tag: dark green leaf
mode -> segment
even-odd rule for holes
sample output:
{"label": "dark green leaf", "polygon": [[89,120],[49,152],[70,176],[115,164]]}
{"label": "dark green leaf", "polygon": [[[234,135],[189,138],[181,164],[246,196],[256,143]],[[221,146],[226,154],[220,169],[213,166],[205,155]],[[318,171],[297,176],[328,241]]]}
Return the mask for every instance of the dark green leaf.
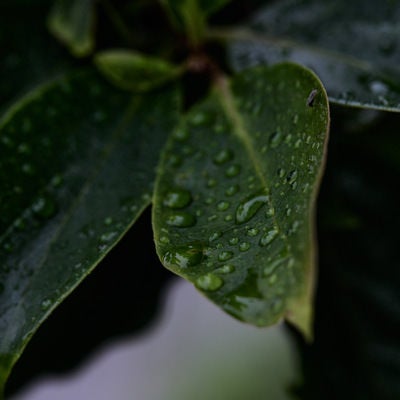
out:
{"label": "dark green leaf", "polygon": [[115,244],[150,201],[155,167],[158,161],[158,154],[175,122],[178,106],[176,91],[161,92],[146,96],[132,97],[110,87],[96,73],[87,71],[55,81],[32,92],[6,113],[0,123],[0,312],[0,388],[29,339],[44,319],[79,283],[95,266]]}
{"label": "dark green leaf", "polygon": [[72,54],[79,57],[86,56],[92,52],[94,45],[94,26],[95,22],[94,7],[95,0],[56,0],[51,12],[48,22],[49,28],[54,35],[69,48]]}
{"label": "dark green leaf", "polygon": [[202,39],[204,33],[206,21],[205,16],[199,4],[198,0],[160,0],[166,9],[171,21],[175,27],[179,30],[186,32],[190,41],[197,46]]}
{"label": "dark green leaf", "polygon": [[[229,86],[224,80],[203,103],[193,108],[168,142],[157,180],[153,212],[156,245],[159,256],[166,267],[189,280],[226,311],[240,319],[260,326],[273,324],[285,316],[309,335],[314,273],[313,208],[323,160],[329,120],[328,104],[324,89],[317,78],[307,70],[294,64],[283,64],[271,68],[263,67],[245,71],[233,79]],[[310,93],[315,97],[310,101]]]}
{"label": "dark green leaf", "polygon": [[148,91],[164,84],[167,82],[176,78],[183,72],[182,68],[169,63],[168,62],[158,58],[146,56],[138,52],[126,50],[109,50],[97,54],[95,58],[95,63],[101,72],[113,83],[120,88],[135,91]]}
{"label": "dark green leaf", "polygon": [[[1,54],[0,71],[0,111],[4,110],[7,105],[27,91],[66,70],[71,64],[69,56],[49,33],[45,28],[45,17],[48,9],[47,5],[42,5],[37,1],[31,1],[35,4],[18,4],[14,1],[8,3],[0,2],[0,49]],[[22,7],[25,12],[20,12]]]}
{"label": "dark green leaf", "polygon": [[320,275],[315,324],[315,343],[306,350],[306,385],[303,400],[348,400],[392,400],[400,398],[400,301],[399,293],[400,281],[398,250],[400,217],[399,211],[400,197],[398,185],[400,174],[400,138],[398,131],[400,114],[381,115],[366,128],[355,131],[343,125],[343,120],[357,118],[353,109],[347,114],[333,112],[332,120],[341,122],[334,125],[330,144],[326,175],[324,179],[318,205],[319,213]]}
{"label": "dark green leaf", "polygon": [[311,68],[319,75],[327,90],[330,100],[339,104],[395,111],[400,111],[400,75],[398,67],[400,63],[400,2],[389,0],[364,2],[364,0],[327,0],[323,2],[316,0],[287,0],[273,3],[256,15],[248,29],[234,33],[220,32],[222,37],[234,39],[230,49],[230,61],[236,70],[253,65],[274,63],[285,60],[289,60],[301,63]]}

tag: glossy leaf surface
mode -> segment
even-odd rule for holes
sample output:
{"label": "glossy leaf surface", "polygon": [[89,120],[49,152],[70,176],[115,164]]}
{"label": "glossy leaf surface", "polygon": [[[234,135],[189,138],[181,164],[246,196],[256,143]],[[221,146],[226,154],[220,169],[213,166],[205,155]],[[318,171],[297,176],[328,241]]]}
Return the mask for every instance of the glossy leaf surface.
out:
{"label": "glossy leaf surface", "polygon": [[[302,67],[292,64],[283,64],[270,68],[264,67],[248,70],[234,78],[230,84],[224,80],[204,102],[192,109],[169,141],[157,179],[153,214],[156,246],[163,265],[189,280],[227,312],[242,320],[260,326],[271,325],[285,316],[309,335],[314,272],[313,207],[323,161],[329,121],[329,112],[325,91],[315,75]],[[311,103],[310,93],[316,93]]]}
{"label": "glossy leaf surface", "polygon": [[153,57],[149,57],[135,51],[123,50],[110,50],[96,54],[95,59],[95,63],[99,69],[112,83],[121,88],[134,91],[147,91],[158,87],[173,79],[178,77],[182,70],[181,68],[161,59]]}
{"label": "glossy leaf surface", "polygon": [[79,57],[86,56],[92,52],[94,45],[94,26],[95,22],[94,7],[94,0],[56,0],[49,16],[48,22],[49,28],[54,35],[56,37],[68,47],[72,54]]}
{"label": "glossy leaf surface", "polygon": [[248,28],[231,35],[229,32],[220,32],[224,37],[234,39],[230,49],[230,63],[238,70],[252,65],[263,64],[271,64],[285,60],[298,62],[311,68],[318,74],[327,90],[330,100],[339,104],[396,111],[400,111],[400,75],[398,66],[400,65],[400,2],[388,0],[366,2],[362,0],[330,0],[322,2],[317,0],[284,0],[266,7],[253,18]]}
{"label": "glossy leaf surface", "polygon": [[158,161],[158,154],[175,122],[178,105],[176,91],[154,93],[146,97],[132,97],[109,86],[96,72],[85,71],[60,79],[32,92],[6,113],[0,124],[0,306],[0,386],[2,386],[11,368],[31,336],[45,318],[78,284],[111,249],[150,201],[155,167]]}

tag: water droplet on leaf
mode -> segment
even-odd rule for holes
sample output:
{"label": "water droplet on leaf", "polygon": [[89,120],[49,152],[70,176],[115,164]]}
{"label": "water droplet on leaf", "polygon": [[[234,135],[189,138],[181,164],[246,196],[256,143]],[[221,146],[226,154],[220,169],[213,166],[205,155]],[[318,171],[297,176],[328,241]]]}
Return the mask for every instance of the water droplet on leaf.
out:
{"label": "water droplet on leaf", "polygon": [[208,273],[196,279],[196,287],[203,290],[210,291],[215,291],[219,289],[223,284],[223,280],[219,277],[212,273]]}
{"label": "water droplet on leaf", "polygon": [[164,200],[163,202],[164,206],[174,209],[178,209],[183,208],[190,204],[192,200],[192,198],[190,192],[186,190],[177,188],[175,189],[170,191],[165,195]]}
{"label": "water droplet on leaf", "polygon": [[163,264],[168,268],[172,269],[176,268],[183,269],[189,268],[200,264],[204,257],[203,250],[203,246],[196,244],[191,244],[189,245],[176,247],[176,248],[166,251],[162,257]]}
{"label": "water droplet on leaf", "polygon": [[244,223],[250,220],[264,204],[268,202],[269,198],[263,191],[262,193],[252,196],[248,198],[239,204],[236,211],[236,222],[239,224]]}
{"label": "water droplet on leaf", "polygon": [[191,227],[195,225],[196,223],[196,217],[193,215],[187,212],[176,212],[176,213],[169,215],[166,220],[166,223],[171,226],[184,228],[187,227]]}
{"label": "water droplet on leaf", "polygon": [[272,229],[264,234],[261,238],[260,241],[260,245],[262,246],[266,246],[269,244],[276,238],[278,234],[278,230],[274,229]]}
{"label": "water droplet on leaf", "polygon": [[233,256],[233,252],[227,251],[222,251],[218,256],[218,260],[221,261],[226,261],[232,258]]}
{"label": "water droplet on leaf", "polygon": [[217,153],[213,159],[214,163],[218,165],[224,164],[225,163],[233,159],[233,153],[232,151],[227,149],[224,149]]}

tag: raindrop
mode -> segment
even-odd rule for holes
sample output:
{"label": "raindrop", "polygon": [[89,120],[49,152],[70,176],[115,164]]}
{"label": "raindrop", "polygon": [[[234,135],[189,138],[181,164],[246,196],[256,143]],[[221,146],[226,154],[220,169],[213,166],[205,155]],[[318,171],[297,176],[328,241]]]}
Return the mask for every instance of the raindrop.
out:
{"label": "raindrop", "polygon": [[388,86],[384,83],[380,81],[376,80],[377,81],[372,81],[369,85],[369,87],[371,91],[374,95],[378,95],[382,96],[387,94],[388,90]]}
{"label": "raindrop", "polygon": [[244,252],[249,250],[251,246],[250,243],[246,242],[242,242],[241,244],[240,242],[239,249],[240,251]]}
{"label": "raindrop", "polygon": [[275,209],[273,207],[269,208],[266,212],[266,217],[273,217],[275,214]]}
{"label": "raindrop", "polygon": [[100,237],[100,241],[104,243],[106,243],[112,241],[118,234],[119,233],[113,231],[111,232],[107,232],[101,235]]}
{"label": "raindrop", "polygon": [[60,187],[63,182],[63,178],[62,176],[57,174],[57,175],[54,176],[51,181],[51,185],[56,188],[59,187]]}
{"label": "raindrop", "polygon": [[221,261],[226,261],[232,258],[233,256],[233,252],[229,251],[222,251],[218,256],[218,260]]}
{"label": "raindrop", "polygon": [[236,212],[236,222],[239,224],[244,223],[250,220],[264,204],[268,202],[269,198],[263,191],[262,193],[252,196],[246,199],[238,205]]}
{"label": "raindrop", "polygon": [[278,278],[276,274],[272,274],[274,275],[271,275],[269,279],[268,280],[268,281],[270,285],[274,285],[276,283],[277,279]]}
{"label": "raindrop", "polygon": [[279,146],[279,145],[282,141],[283,140],[283,136],[280,130],[279,130],[275,132],[270,136],[270,140],[269,138],[271,148],[275,148]]}
{"label": "raindrop", "polygon": [[228,196],[232,196],[236,194],[240,189],[239,185],[233,185],[229,187],[228,187],[225,192],[226,195]]}
{"label": "raindrop", "polygon": [[170,239],[166,236],[161,236],[159,240],[160,243],[163,244],[168,244],[170,243]]}
{"label": "raindrop", "polygon": [[192,200],[192,198],[190,192],[186,190],[177,188],[168,192],[165,197],[163,201],[164,206],[174,209],[178,209],[183,208],[190,204]]}
{"label": "raindrop", "polygon": [[225,173],[226,177],[230,177],[229,178],[237,176],[240,173],[241,169],[240,165],[236,164],[233,164],[226,169]]}
{"label": "raindrop", "polygon": [[43,218],[49,218],[53,216],[56,212],[56,205],[55,203],[50,197],[46,196],[39,196],[35,201],[32,206],[32,210],[36,216]]}
{"label": "raindrop", "polygon": [[220,165],[224,164],[229,161],[233,159],[234,155],[232,151],[228,149],[223,149],[217,153],[213,159],[213,162],[218,165]]}
{"label": "raindrop", "polygon": [[168,161],[169,165],[173,167],[178,167],[182,165],[182,158],[180,156],[172,154],[172,155],[169,156]]}
{"label": "raindrop", "polygon": [[232,221],[233,220],[233,216],[230,214],[228,215],[226,215],[224,219],[226,222]]}
{"label": "raindrop", "polygon": [[227,210],[230,206],[230,203],[226,201],[220,201],[217,205],[217,206],[218,211],[223,211]]}
{"label": "raindrop", "polygon": [[35,169],[32,165],[32,164],[27,163],[23,163],[21,167],[22,172],[29,175],[33,175],[35,173]]}
{"label": "raindrop", "polygon": [[183,228],[187,227],[191,227],[195,225],[196,221],[196,217],[193,215],[187,212],[177,212],[168,216],[166,221],[167,225]]}
{"label": "raindrop", "polygon": [[104,225],[109,226],[113,223],[113,219],[110,217],[106,217],[103,222],[104,222]]}
{"label": "raindrop", "polygon": [[209,216],[207,219],[209,222],[215,221],[218,217],[215,213],[214,215]]}
{"label": "raindrop", "polygon": [[239,239],[238,237],[234,237],[229,240],[229,244],[234,245],[238,244],[239,240]]}
{"label": "raindrop", "polygon": [[217,231],[213,233],[209,236],[209,242],[211,242],[216,240],[222,237],[222,235],[223,235],[221,231]]}
{"label": "raindrop", "polygon": [[201,263],[204,256],[203,251],[203,247],[197,244],[189,244],[191,245],[180,246],[170,250],[166,251],[162,257],[163,264],[168,268],[172,269],[177,268],[184,269],[195,266]]}
{"label": "raindrop", "polygon": [[31,149],[29,145],[26,143],[21,143],[20,145],[19,143],[18,150],[17,148],[18,153],[23,154],[29,154],[31,153]]}
{"label": "raindrop", "polygon": [[212,273],[208,273],[206,274],[201,276],[197,278],[195,283],[197,288],[208,291],[215,291],[222,287],[223,285],[223,280],[219,277]]}
{"label": "raindrop", "polygon": [[265,233],[261,238],[259,244],[262,246],[266,246],[268,245],[276,238],[278,234],[278,230],[274,229],[271,229],[271,230]]}
{"label": "raindrop", "polygon": [[175,130],[173,134],[173,136],[176,140],[180,141],[184,141],[188,139],[189,137],[189,131],[186,126],[184,127],[180,127]]}
{"label": "raindrop", "polygon": [[289,184],[293,184],[296,180],[298,176],[298,172],[297,170],[293,170],[289,172],[286,178],[286,179]]}
{"label": "raindrop", "polygon": [[281,178],[283,178],[285,176],[286,172],[284,169],[281,168],[280,167],[277,171],[278,176]]}
{"label": "raindrop", "polygon": [[295,148],[299,148],[300,147],[302,143],[302,139],[298,139],[295,143],[294,146]]}
{"label": "raindrop", "polygon": [[235,267],[232,265],[230,264],[226,264],[218,268],[213,272],[217,273],[222,274],[227,274],[231,273],[235,271]]}
{"label": "raindrop", "polygon": [[190,123],[193,125],[198,126],[202,125],[210,121],[210,115],[207,113],[203,111],[199,111],[192,115],[190,119]]}
{"label": "raindrop", "polygon": [[52,301],[49,299],[44,299],[41,303],[41,309],[44,311],[48,309],[52,305]]}
{"label": "raindrop", "polygon": [[247,230],[247,235],[251,237],[257,236],[259,232],[260,231],[256,228],[251,228]]}
{"label": "raindrop", "polygon": [[208,197],[205,199],[205,203],[208,205],[210,205],[215,202],[216,199],[213,197]]}
{"label": "raindrop", "polygon": [[3,248],[7,253],[11,253],[13,250],[13,245],[9,242],[7,242],[3,244]]}
{"label": "raindrop", "polygon": [[286,257],[284,258],[280,258],[273,261],[268,264],[263,270],[264,276],[269,276],[281,265],[285,262],[286,262],[287,258]]}

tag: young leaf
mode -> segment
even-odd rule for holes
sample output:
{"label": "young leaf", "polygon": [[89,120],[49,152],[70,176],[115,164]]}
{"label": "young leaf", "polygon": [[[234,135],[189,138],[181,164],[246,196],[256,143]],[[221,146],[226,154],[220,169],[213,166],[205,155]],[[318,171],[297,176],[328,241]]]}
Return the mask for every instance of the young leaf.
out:
{"label": "young leaf", "polygon": [[333,102],[346,105],[394,111],[400,112],[400,74],[398,68],[400,61],[400,33],[399,28],[400,2],[388,0],[380,2],[366,2],[362,0],[327,0],[323,2],[316,0],[284,0],[267,6],[253,18],[249,29],[233,32],[220,32],[215,34],[231,40],[229,59],[234,69],[239,70],[256,64],[269,64],[287,60],[301,63],[311,68],[318,74],[327,90],[329,99]]}
{"label": "young leaf", "polygon": [[34,332],[55,307],[74,289],[118,241],[150,201],[158,155],[176,120],[178,105],[177,92],[173,90],[134,97],[112,88],[93,70],[74,74],[33,91],[6,113],[0,124],[0,369],[0,392],[13,365]]}
{"label": "young leaf", "polygon": [[310,334],[311,306],[313,288],[315,251],[313,239],[313,215],[316,192],[321,175],[329,122],[328,104],[324,88],[314,74],[308,70],[293,64],[282,64],[270,68],[264,67],[247,70],[235,77],[228,86],[224,80],[205,101],[193,108],[175,131],[168,143],[160,166],[156,183],[153,216],[156,246],[160,258],[165,266],[190,281],[227,312],[242,320],[259,326],[270,325],[285,317],[300,327],[305,334]]}
{"label": "young leaf", "polygon": [[137,52],[128,50],[110,50],[98,53],[95,57],[95,63],[101,72],[113,83],[118,87],[128,90],[137,91],[148,91],[164,84],[167,82],[176,78],[183,72],[182,68],[169,63],[161,59],[147,56]]}
{"label": "young leaf", "polygon": [[94,0],[56,0],[48,20],[48,25],[51,32],[62,42],[68,47],[72,54],[78,57],[88,56],[92,51],[94,46],[94,25],[95,21],[94,8]]}
{"label": "young leaf", "polygon": [[197,44],[203,35],[206,23],[207,16],[215,12],[231,0],[161,0],[168,13],[173,24],[179,29],[186,32],[193,43]]}

